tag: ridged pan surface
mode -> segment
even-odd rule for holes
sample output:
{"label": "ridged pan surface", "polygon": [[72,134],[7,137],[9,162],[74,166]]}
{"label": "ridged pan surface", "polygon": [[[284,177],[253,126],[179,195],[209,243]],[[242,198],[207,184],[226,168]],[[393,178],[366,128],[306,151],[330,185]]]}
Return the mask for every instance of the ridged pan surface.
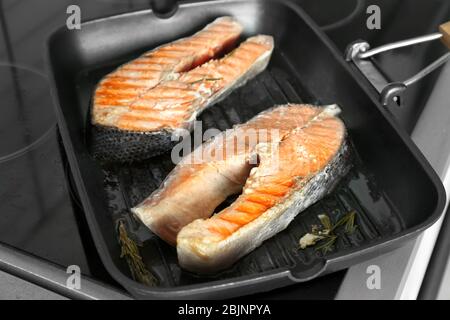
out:
{"label": "ridged pan surface", "polygon": [[[242,276],[248,276],[283,268],[307,269],[322,257],[323,253],[312,248],[299,250],[299,240],[305,233],[310,232],[313,225],[320,225],[318,214],[326,214],[335,221],[352,211],[356,212],[356,221],[358,228],[352,236],[341,234],[331,254],[340,250],[354,248],[378,238],[394,234],[402,230],[402,221],[377,185],[374,178],[365,171],[354,150],[353,168],[350,173],[332,194],[300,214],[287,229],[266,242],[260,247],[239,261],[230,269],[212,277],[198,276],[185,271],[178,266],[175,248],[171,247],[154,235],[139,223],[135,221],[130,231],[144,244],[141,250],[147,266],[160,280],[160,285],[171,287],[221,279],[230,279]],[[235,124],[245,122],[260,112],[276,104],[309,102],[313,101],[320,105],[319,100],[311,96],[302,84],[289,75],[289,69],[281,54],[276,52],[272,62],[268,69],[244,87],[237,90],[229,97],[207,110],[200,118],[204,130],[215,128],[222,130],[230,128]],[[169,152],[142,164],[109,166],[104,168],[106,178],[105,187],[110,199],[110,213],[117,219],[124,215],[128,216],[131,208],[143,200],[158,187],[174,166]],[[220,207],[225,207],[233,201],[235,197],[231,197]]]}

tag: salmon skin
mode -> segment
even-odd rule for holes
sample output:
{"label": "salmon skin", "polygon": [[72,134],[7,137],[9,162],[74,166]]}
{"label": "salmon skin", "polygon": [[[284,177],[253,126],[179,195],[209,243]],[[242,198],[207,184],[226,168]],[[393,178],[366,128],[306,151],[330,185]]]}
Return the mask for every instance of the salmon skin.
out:
{"label": "salmon skin", "polygon": [[[335,116],[341,111],[337,105],[322,107],[290,104],[276,107],[262,113],[244,124],[238,125],[203,144],[182,160],[169,175],[160,187],[132,211],[145,225],[167,242],[177,246],[179,264],[185,269],[199,273],[212,273],[228,267],[237,260],[286,227],[297,214],[326,195],[348,171],[346,132],[343,122]],[[218,205],[231,195],[242,193],[232,205],[211,217]],[[251,132],[259,132],[265,129],[269,134],[258,135],[253,139],[245,139],[245,143],[238,143],[236,138]]]}
{"label": "salmon skin", "polygon": [[197,115],[206,108],[223,98],[233,90],[265,69],[269,61],[273,48],[273,37],[261,35],[249,38],[225,56],[217,58],[235,45],[242,32],[242,26],[231,17],[220,17],[194,35],[159,47],[120,67],[102,79],[95,90],[91,115],[92,129],[91,147],[94,154],[99,160],[127,162],[146,159],[169,150],[172,146],[171,135],[183,129],[190,130]]}

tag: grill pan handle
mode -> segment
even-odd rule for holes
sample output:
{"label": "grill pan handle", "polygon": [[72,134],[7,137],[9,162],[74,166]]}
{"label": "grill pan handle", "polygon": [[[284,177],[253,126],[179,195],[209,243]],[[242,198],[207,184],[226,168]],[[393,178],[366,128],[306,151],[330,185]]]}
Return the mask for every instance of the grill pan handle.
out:
{"label": "grill pan handle", "polygon": [[401,82],[388,82],[386,78],[383,74],[374,64],[370,58],[381,53],[399,48],[436,40],[441,39],[443,43],[450,49],[450,21],[443,24],[439,27],[439,32],[428,35],[418,37],[388,44],[372,49],[368,43],[364,41],[357,41],[349,45],[346,50],[345,59],[349,62],[353,62],[356,66],[378,92],[380,95],[380,101],[384,107],[392,105],[401,106],[404,104],[404,92],[407,88],[420,80],[430,73],[450,60],[450,52],[448,52],[410,78]]}
{"label": "grill pan handle", "polygon": [[178,7],[178,1],[176,0],[150,0],[150,5],[154,14],[159,17],[162,18],[168,18],[170,17],[177,11]]}

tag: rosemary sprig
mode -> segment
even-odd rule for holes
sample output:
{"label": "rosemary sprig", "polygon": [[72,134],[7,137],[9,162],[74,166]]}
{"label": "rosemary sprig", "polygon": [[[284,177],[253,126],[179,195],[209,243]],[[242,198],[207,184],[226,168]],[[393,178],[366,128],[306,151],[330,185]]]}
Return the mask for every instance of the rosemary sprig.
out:
{"label": "rosemary sprig", "polygon": [[129,266],[133,279],[134,279],[146,285],[153,286],[157,285],[157,279],[149,272],[144,264],[137,245],[132,239],[128,237],[123,221],[120,221],[118,226],[119,236],[119,242],[121,246],[121,258],[125,258]]}
{"label": "rosemary sprig", "polygon": [[323,254],[332,251],[334,245],[337,239],[337,236],[335,235],[328,235],[330,236],[326,237],[324,243],[320,245],[316,248],[316,251],[322,251]]}
{"label": "rosemary sprig", "polygon": [[352,234],[357,228],[358,227],[355,223],[356,212],[354,210],[347,215],[347,220],[345,224],[345,232],[349,234]]}
{"label": "rosemary sprig", "polygon": [[333,227],[332,231],[337,228],[341,226],[345,226],[345,232],[348,233],[353,233],[357,226],[354,225],[355,221],[355,211],[351,211],[339,220],[336,223]]}
{"label": "rosemary sprig", "polygon": [[351,211],[345,215],[335,223],[333,224],[329,216],[325,214],[318,215],[318,219],[319,219],[323,227],[319,227],[313,224],[311,232],[304,235],[299,241],[300,249],[304,249],[307,247],[312,246],[320,242],[320,245],[315,248],[316,251],[320,251],[324,254],[333,250],[336,241],[339,235],[334,232],[343,225],[345,234],[351,234],[356,230],[357,226],[355,223],[356,211]]}

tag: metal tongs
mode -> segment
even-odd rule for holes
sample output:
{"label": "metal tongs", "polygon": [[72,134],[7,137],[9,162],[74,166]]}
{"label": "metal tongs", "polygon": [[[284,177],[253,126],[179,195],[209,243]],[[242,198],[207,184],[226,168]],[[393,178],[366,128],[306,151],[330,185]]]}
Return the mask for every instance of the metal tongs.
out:
{"label": "metal tongs", "polygon": [[380,95],[380,101],[383,106],[394,105],[401,106],[404,100],[403,95],[404,91],[410,86],[423,78],[430,73],[450,60],[450,52],[448,52],[413,76],[402,82],[388,82],[381,72],[379,71],[370,58],[380,53],[403,47],[436,40],[441,39],[444,44],[450,49],[450,21],[439,26],[439,32],[406,40],[395,42],[371,49],[369,43],[362,41],[357,41],[349,45],[346,51],[346,60],[355,64],[355,65],[370,82]]}

